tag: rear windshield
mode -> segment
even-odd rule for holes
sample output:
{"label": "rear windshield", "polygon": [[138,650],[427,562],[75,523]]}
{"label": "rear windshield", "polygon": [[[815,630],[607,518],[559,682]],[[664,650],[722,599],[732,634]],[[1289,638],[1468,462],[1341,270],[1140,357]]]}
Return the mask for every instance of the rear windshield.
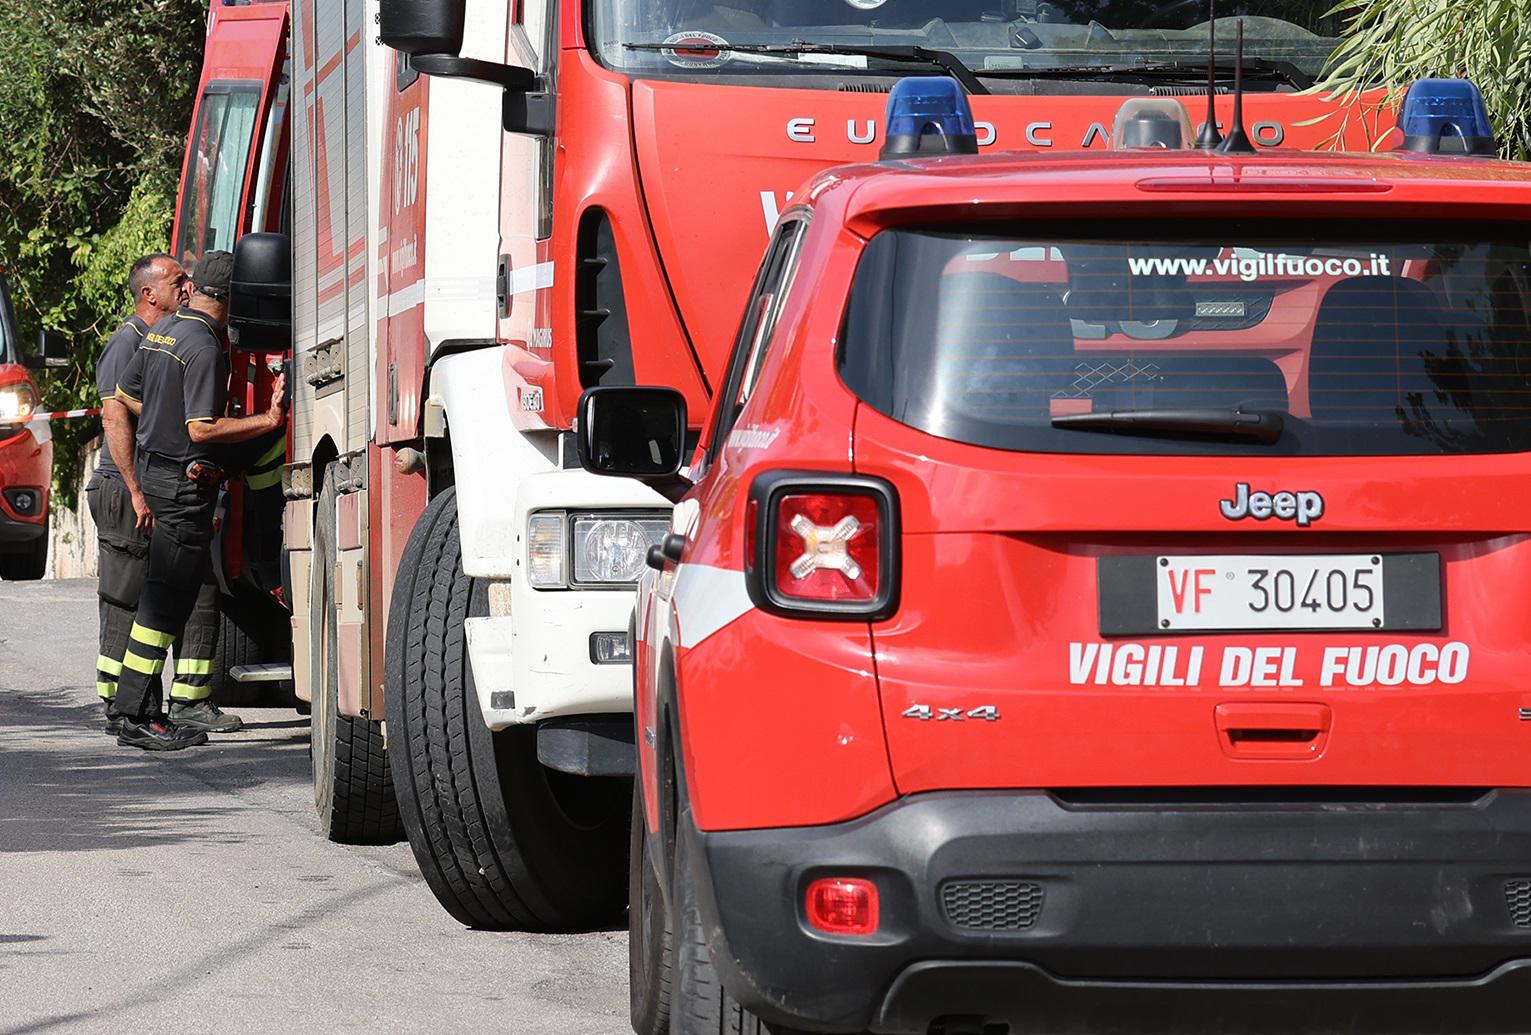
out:
{"label": "rear windshield", "polygon": [[[1323,238],[1292,239],[1292,229],[1232,223],[1214,236],[1176,240],[1177,229],[1123,224],[1097,234],[998,235],[923,229],[885,230],[870,241],[858,268],[840,349],[841,377],[864,402],[897,421],[940,437],[1001,449],[1063,453],[1383,455],[1531,451],[1531,247],[1491,227],[1460,233],[1447,243],[1379,239],[1375,224],[1323,224]],[[1057,419],[1082,414],[1186,411],[1275,413],[1282,431],[1273,442],[1212,432],[1111,428]]]}

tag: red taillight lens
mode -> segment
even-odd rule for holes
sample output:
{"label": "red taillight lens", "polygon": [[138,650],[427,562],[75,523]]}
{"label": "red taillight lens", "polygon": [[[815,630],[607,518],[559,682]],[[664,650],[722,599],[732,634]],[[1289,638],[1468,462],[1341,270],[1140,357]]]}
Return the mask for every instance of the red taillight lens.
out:
{"label": "red taillight lens", "polygon": [[877,600],[881,586],[881,534],[878,502],[874,497],[861,494],[802,493],[783,495],[776,504],[773,567],[776,591],[783,596],[805,601],[866,602]]}
{"label": "red taillight lens", "polygon": [[806,894],[806,915],[811,926],[826,933],[841,935],[869,935],[876,932],[879,924],[879,902],[876,886],[868,880],[851,878],[829,878],[815,880],[809,884]]}

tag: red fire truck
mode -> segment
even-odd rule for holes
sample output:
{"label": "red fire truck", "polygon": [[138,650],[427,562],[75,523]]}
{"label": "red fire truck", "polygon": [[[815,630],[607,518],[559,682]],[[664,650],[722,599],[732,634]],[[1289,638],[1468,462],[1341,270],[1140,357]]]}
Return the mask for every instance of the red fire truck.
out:
{"label": "red fire truck", "polygon": [[43,577],[48,554],[49,502],[52,473],[51,429],[47,421],[31,420],[40,396],[27,369],[67,365],[67,343],[55,332],[42,332],[39,353],[23,356],[3,267],[0,271],[0,578],[7,580],[34,580]]}
{"label": "red fire truck", "polygon": [[971,117],[954,81],[896,87],[887,160],[825,172],[782,217],[764,259],[699,450],[686,450],[686,399],[672,388],[591,388],[580,401],[579,452],[589,471],[640,476],[679,502],[637,596],[637,780],[630,943],[634,1027],[641,1035],[718,1033],[1275,1032],[1522,1033],[1531,986],[1531,808],[1523,601],[1531,584],[1531,167],[1499,161],[1482,101],[1464,80],[1423,80],[1411,89],[1383,155],[1196,149],[1161,102],[1123,104],[1123,131],[1164,144],[1107,155],[973,155]]}
{"label": "red fire truck", "polygon": [[[669,502],[648,489],[593,477],[578,468],[569,432],[578,395],[587,387],[642,383],[676,386],[698,412],[721,385],[731,336],[761,250],[799,183],[825,167],[878,153],[884,93],[904,76],[955,71],[973,95],[983,149],[1110,148],[1112,114],[1127,95],[1207,97],[1208,25],[1187,7],[1149,18],[1134,4],[1057,5],[1046,0],[837,0],[398,2],[366,3],[316,0],[292,6],[290,38],[282,35],[279,3],[219,8],[212,33],[236,29],[251,66],[264,64],[241,193],[246,229],[290,229],[294,400],[282,525],[296,695],[313,704],[315,795],[325,832],[342,841],[393,837],[400,812],[423,872],[447,908],[469,925],[555,928],[596,921],[621,909],[631,760],[631,589],[669,521]],[[1251,131],[1261,144],[1313,148],[1334,133],[1326,100],[1301,93],[1332,48],[1334,28],[1307,5],[1272,1],[1248,12]],[[1213,69],[1214,104],[1225,119],[1232,62]],[[258,399],[267,353],[256,349],[246,368]],[[278,120],[288,72],[292,115],[285,135]],[[1365,117],[1347,124],[1354,142],[1376,128]],[[252,262],[246,284],[277,275]]]}

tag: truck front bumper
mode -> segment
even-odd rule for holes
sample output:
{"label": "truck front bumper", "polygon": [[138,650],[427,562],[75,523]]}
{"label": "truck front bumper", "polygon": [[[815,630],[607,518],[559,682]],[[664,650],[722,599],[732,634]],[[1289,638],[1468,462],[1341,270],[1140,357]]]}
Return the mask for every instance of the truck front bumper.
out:
{"label": "truck front bumper", "polygon": [[525,534],[531,515],[542,512],[639,514],[668,518],[670,504],[651,489],[631,480],[599,477],[577,469],[562,469],[527,476],[519,482],[505,540],[488,571],[471,573],[490,577],[490,616],[467,620],[469,652],[477,693],[487,726],[496,730],[517,724],[537,723],[549,718],[632,712],[632,669],[630,663],[598,664],[592,658],[591,639],[594,634],[627,635],[636,599],[635,586],[558,589],[535,589],[528,583]]}
{"label": "truck front bumper", "polygon": [[[1524,1033],[1531,1006],[1531,793],[1507,790],[1432,802],[1367,803],[1362,790],[1357,803],[1152,805],[1062,799],[1044,792],[938,793],[907,798],[856,821],[824,827],[711,833],[683,830],[684,850],[692,853],[706,941],[728,991],[764,1018],[810,1030],[923,1034],[938,1020],[957,1033],[1008,1024],[1008,1032],[1347,1033]],[[826,936],[807,925],[803,896],[810,880],[831,875],[869,879],[878,887],[881,921],[875,935]]]}
{"label": "truck front bumper", "polygon": [[536,608],[522,608],[510,615],[467,619],[467,636],[476,689],[485,720],[491,729],[576,715],[632,712],[632,669],[630,664],[597,664],[591,658],[590,643],[593,633],[616,633],[626,637],[634,605],[633,589],[549,592],[539,594]]}

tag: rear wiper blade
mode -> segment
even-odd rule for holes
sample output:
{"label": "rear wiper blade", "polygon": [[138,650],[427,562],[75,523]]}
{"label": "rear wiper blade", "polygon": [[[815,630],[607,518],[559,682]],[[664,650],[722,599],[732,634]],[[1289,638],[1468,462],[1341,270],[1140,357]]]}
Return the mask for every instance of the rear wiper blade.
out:
{"label": "rear wiper blade", "polygon": [[1281,414],[1275,411],[1208,408],[1185,408],[1181,409],[1131,409],[1053,416],[1051,422],[1054,427],[1066,430],[1083,430],[1145,435],[1178,434],[1225,438],[1249,439],[1265,444],[1275,443],[1283,433],[1284,422]]}
{"label": "rear wiper blade", "polygon": [[[1208,69],[1206,63],[1166,62],[1093,66],[1081,65],[1018,67],[999,69],[985,69],[982,74],[988,77],[1089,80],[1094,78],[1139,79],[1190,79],[1204,83]],[[1243,71],[1246,77],[1278,79],[1300,90],[1313,87],[1313,79],[1292,62],[1268,59],[1244,58]],[[1217,63],[1213,69],[1219,79],[1233,79],[1235,68],[1233,63]]]}
{"label": "rear wiper blade", "polygon": [[645,51],[708,52],[713,51],[793,57],[803,54],[878,58],[887,60],[917,63],[940,69],[959,81],[969,94],[986,94],[990,92],[970,67],[951,52],[910,45],[835,45],[796,40],[786,44],[759,44],[714,42],[710,40],[691,47],[684,44],[646,43],[625,43],[624,49]]}

